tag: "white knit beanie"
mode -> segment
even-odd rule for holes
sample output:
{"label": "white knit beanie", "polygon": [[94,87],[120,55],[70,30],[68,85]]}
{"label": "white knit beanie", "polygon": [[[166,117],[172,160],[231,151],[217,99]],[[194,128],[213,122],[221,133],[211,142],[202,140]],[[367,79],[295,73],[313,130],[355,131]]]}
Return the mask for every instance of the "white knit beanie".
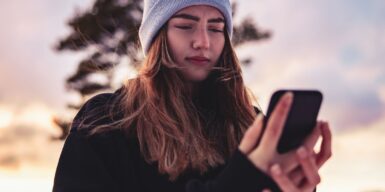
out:
{"label": "white knit beanie", "polygon": [[228,33],[231,38],[232,34],[232,17],[231,6],[229,0],[144,0],[144,4],[143,17],[141,25],[139,29],[139,36],[143,51],[146,56],[149,49],[154,38],[158,31],[169,19],[173,15],[180,10],[187,7],[195,5],[206,5],[214,7],[218,9],[222,13],[225,18],[226,25]]}

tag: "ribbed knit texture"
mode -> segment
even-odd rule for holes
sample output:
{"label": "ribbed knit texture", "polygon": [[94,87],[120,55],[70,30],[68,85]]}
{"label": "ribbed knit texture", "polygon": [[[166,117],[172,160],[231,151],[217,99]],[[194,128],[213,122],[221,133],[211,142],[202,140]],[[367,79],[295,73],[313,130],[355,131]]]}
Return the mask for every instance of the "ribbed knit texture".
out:
{"label": "ribbed knit texture", "polygon": [[225,18],[226,25],[228,33],[231,38],[232,34],[232,17],[231,6],[229,0],[144,0],[144,4],[143,17],[141,25],[139,31],[139,37],[145,56],[148,51],[155,36],[159,30],[169,19],[173,15],[180,10],[187,7],[195,5],[206,5],[214,7],[218,9],[222,13]]}

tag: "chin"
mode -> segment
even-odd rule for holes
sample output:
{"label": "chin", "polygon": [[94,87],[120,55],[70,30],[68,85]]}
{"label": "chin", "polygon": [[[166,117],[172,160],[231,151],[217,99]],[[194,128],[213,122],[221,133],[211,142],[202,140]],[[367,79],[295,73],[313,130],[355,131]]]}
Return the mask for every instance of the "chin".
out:
{"label": "chin", "polygon": [[200,82],[206,80],[211,72],[211,70],[203,69],[193,69],[189,68],[186,70],[182,70],[181,73],[185,79],[186,80],[192,82]]}
{"label": "chin", "polygon": [[190,81],[193,82],[200,82],[206,80],[208,76],[208,74],[196,74],[192,75],[192,74],[190,75],[186,75],[185,78]]}
{"label": "chin", "polygon": [[193,82],[201,82],[205,80],[207,78],[189,78],[186,80]]}

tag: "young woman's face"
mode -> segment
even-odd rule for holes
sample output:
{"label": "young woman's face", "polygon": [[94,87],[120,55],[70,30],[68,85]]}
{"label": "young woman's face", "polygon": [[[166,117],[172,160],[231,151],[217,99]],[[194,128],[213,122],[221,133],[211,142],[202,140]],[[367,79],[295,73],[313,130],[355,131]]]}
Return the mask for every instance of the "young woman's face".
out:
{"label": "young woman's face", "polygon": [[200,5],[198,6],[191,6],[181,10],[175,14],[171,18],[168,22],[167,31],[167,35],[168,45],[175,61],[178,66],[182,67],[181,72],[187,80],[194,82],[198,82],[206,79],[212,69],[216,64],[223,50],[225,42],[224,32],[225,28],[225,21],[223,15],[217,9],[210,6]]}

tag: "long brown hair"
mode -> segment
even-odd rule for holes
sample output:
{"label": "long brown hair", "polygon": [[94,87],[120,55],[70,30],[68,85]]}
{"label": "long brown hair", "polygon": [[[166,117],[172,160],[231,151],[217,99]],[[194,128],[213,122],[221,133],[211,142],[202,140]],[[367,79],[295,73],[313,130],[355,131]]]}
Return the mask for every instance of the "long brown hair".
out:
{"label": "long brown hair", "polygon": [[141,152],[145,160],[149,163],[157,163],[159,172],[168,174],[171,180],[175,179],[186,170],[197,170],[203,173],[209,168],[223,164],[228,157],[232,154],[237,147],[246,129],[252,122],[256,115],[251,101],[251,97],[244,84],[239,63],[227,33],[225,31],[225,46],[216,66],[211,72],[207,79],[200,83],[201,87],[198,96],[193,96],[186,86],[186,82],[174,63],[167,44],[167,30],[165,25],[155,38],[142,65],[137,78],[127,81],[110,111],[110,116],[117,111],[123,114],[121,118],[107,125],[99,125],[90,132],[93,134],[119,128],[129,135],[134,135],[138,139]]}

